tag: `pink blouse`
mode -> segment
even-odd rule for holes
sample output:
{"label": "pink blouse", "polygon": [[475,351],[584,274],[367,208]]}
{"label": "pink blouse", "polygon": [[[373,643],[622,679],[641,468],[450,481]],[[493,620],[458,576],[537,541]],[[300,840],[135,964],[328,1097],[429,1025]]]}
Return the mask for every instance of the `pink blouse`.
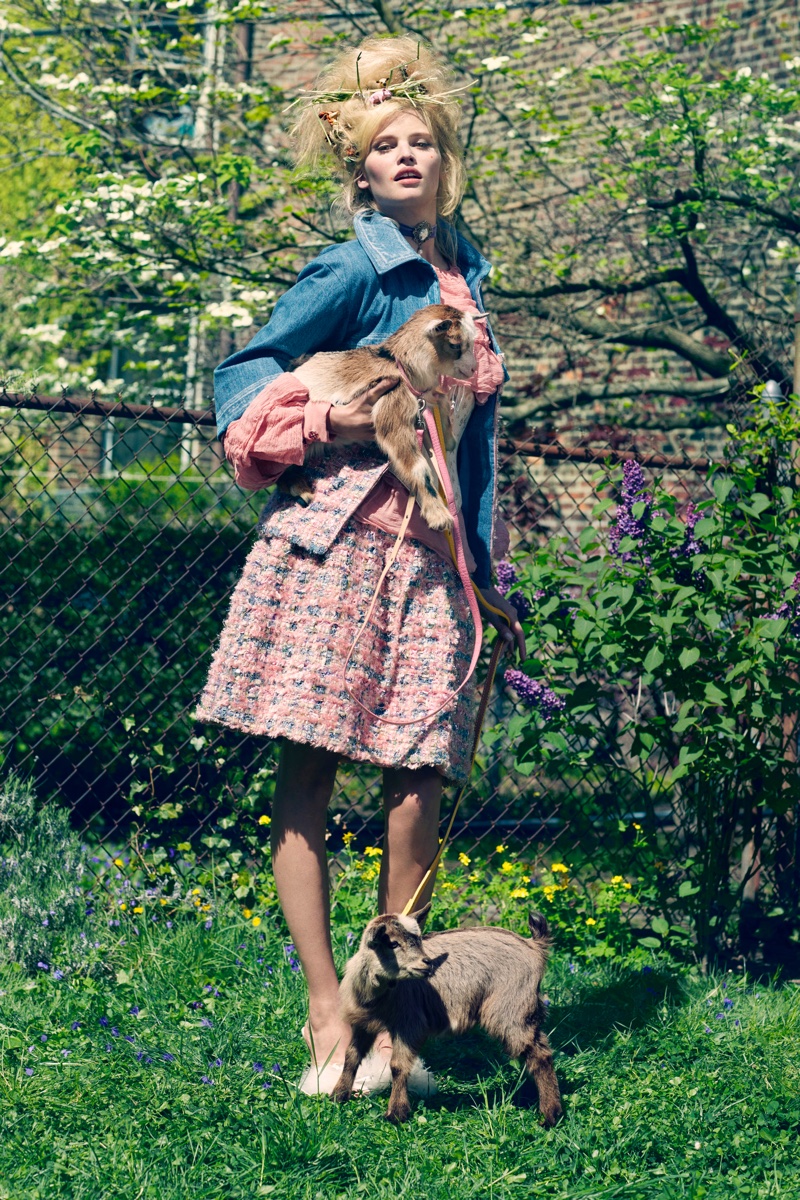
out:
{"label": "pink blouse", "polygon": [[[225,455],[234,468],[236,482],[245,489],[256,490],[274,484],[288,465],[303,463],[306,446],[315,441],[326,442],[333,440],[327,421],[330,404],[309,401],[307,388],[290,372],[285,372],[267,385],[250,404],[243,416],[230,424],[224,438]],[[407,491],[391,473],[387,472],[362,502],[356,513],[357,519],[394,535],[399,531],[407,499]],[[476,403],[483,404],[504,383],[501,359],[492,350],[485,321],[476,324],[475,356],[476,369],[467,383],[473,390]],[[460,272],[454,267],[446,269],[435,268],[439,279],[442,302],[474,315],[479,311]],[[444,534],[431,530],[415,507],[406,535],[423,543],[450,562],[450,554]],[[468,554],[468,567],[471,572],[475,565]],[[456,386],[458,382],[445,377],[445,382]],[[462,534],[467,542],[462,520]]]}

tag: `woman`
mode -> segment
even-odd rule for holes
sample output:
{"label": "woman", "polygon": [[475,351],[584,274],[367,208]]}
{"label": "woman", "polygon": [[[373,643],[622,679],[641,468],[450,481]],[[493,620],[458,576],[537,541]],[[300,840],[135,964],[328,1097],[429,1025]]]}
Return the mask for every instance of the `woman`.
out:
{"label": "woman", "polygon": [[[326,155],[343,177],[343,207],[354,216],[356,239],[327,248],[304,269],[251,343],[220,366],[214,376],[219,432],[239,483],[249,488],[267,487],[315,441],[333,442],[332,452],[311,469],[315,498],[307,508],[276,492],[262,515],[258,537],[237,587],[196,717],[283,740],[272,815],[273,868],[280,902],[308,983],[310,1020],[303,1031],[313,1060],[300,1085],[305,1092],[330,1091],[338,1079],[350,1033],[338,1014],[338,983],[331,950],[325,820],[341,755],[384,767],[385,842],[379,886],[380,911],[400,911],[414,891],[436,853],[442,778],[463,781],[468,773],[474,709],[470,686],[435,721],[419,722],[459,686],[468,668],[473,631],[465,596],[443,536],[428,529],[416,509],[395,565],[383,585],[380,602],[343,681],[343,665],[401,523],[406,495],[372,440],[371,407],[393,384],[381,380],[359,401],[340,407],[308,402],[308,392],[286,367],[300,355],[381,342],[421,306],[444,301],[474,313],[482,310],[479,285],[490,264],[446,222],[462,198],[465,172],[457,134],[458,110],[446,65],[412,38],[372,39],[344,52],[324,75],[296,127],[301,163]],[[516,612],[491,585],[498,391],[506,376],[491,332],[480,323],[476,354],[478,366],[468,388],[444,385],[460,447],[458,462],[450,464],[474,581],[488,601],[510,617],[498,633],[525,651]],[[385,1045],[366,1064],[364,1091],[388,1079]],[[383,722],[363,709],[412,722],[404,727]],[[337,437],[363,443],[336,451]]]}

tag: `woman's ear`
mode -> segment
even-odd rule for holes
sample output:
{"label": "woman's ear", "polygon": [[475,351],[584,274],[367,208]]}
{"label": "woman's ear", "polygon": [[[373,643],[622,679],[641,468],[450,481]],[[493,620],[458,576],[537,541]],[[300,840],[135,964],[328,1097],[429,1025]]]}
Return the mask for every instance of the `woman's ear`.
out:
{"label": "woman's ear", "polygon": [[357,185],[361,190],[365,190],[369,188],[369,183],[363,175],[359,175],[355,177],[355,181]]}

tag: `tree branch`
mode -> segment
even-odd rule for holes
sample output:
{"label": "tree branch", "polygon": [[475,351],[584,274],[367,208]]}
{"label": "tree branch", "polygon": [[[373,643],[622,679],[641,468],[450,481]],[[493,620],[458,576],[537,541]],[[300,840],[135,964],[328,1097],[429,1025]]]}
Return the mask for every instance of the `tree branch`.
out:
{"label": "tree branch", "polygon": [[24,94],[30,97],[43,109],[58,119],[67,121],[87,130],[94,132],[112,145],[116,139],[100,126],[79,116],[53,101],[27,81],[15,65],[6,51],[2,39],[0,39],[0,67]]}
{"label": "tree branch", "polygon": [[609,382],[602,384],[576,385],[572,387],[565,385],[549,386],[534,397],[516,404],[502,407],[503,416],[511,420],[521,420],[543,410],[555,412],[591,404],[601,400],[609,400],[655,396],[665,396],[691,399],[730,396],[731,390],[729,379],[720,379],[696,381],[680,380],[657,382],[643,379],[640,383],[621,383]]}

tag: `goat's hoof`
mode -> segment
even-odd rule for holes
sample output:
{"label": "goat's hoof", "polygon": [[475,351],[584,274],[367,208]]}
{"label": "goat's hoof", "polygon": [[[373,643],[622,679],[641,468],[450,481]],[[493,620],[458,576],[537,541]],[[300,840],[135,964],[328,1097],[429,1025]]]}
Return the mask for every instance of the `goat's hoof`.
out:
{"label": "goat's hoof", "polygon": [[395,1124],[401,1124],[407,1122],[411,1114],[410,1106],[406,1105],[398,1105],[388,1109],[385,1115],[386,1119]]}
{"label": "goat's hoof", "polygon": [[563,1114],[562,1106],[558,1103],[554,1103],[540,1110],[544,1123],[546,1127],[553,1127],[561,1118]]}
{"label": "goat's hoof", "polygon": [[426,507],[422,512],[423,517],[430,528],[435,531],[452,531],[454,522],[449,510],[443,505],[431,505]]}
{"label": "goat's hoof", "polygon": [[351,1096],[351,1089],[337,1085],[331,1093],[332,1098],[335,1103],[340,1104],[347,1102]]}

